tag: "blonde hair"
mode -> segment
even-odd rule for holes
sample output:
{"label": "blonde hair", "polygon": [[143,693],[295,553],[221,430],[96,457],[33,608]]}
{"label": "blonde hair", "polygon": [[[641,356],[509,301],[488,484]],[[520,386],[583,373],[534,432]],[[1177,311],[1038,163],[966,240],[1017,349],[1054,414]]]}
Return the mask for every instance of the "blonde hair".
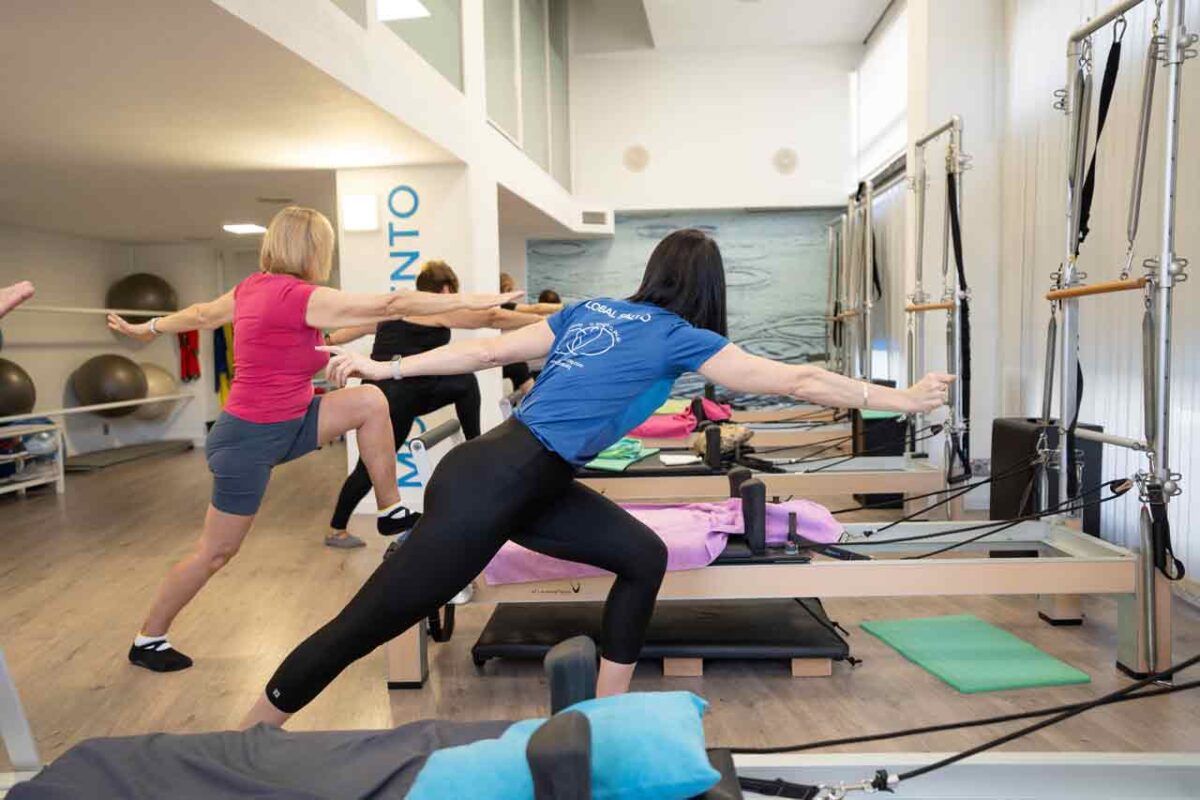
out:
{"label": "blonde hair", "polygon": [[512,291],[515,286],[515,282],[512,276],[506,272],[500,272],[500,289],[502,292],[507,291]]}
{"label": "blonde hair", "polygon": [[436,293],[441,293],[444,287],[449,287],[450,293],[457,293],[459,289],[459,281],[455,271],[443,260],[431,260],[424,263],[416,279],[415,288],[420,291]]}
{"label": "blonde hair", "polygon": [[293,275],[309,282],[318,283],[326,281],[330,275],[335,238],[333,229],[328,219],[320,212],[310,208],[291,206],[280,210],[272,220],[264,236],[260,253],[260,271],[268,273],[284,273]]}

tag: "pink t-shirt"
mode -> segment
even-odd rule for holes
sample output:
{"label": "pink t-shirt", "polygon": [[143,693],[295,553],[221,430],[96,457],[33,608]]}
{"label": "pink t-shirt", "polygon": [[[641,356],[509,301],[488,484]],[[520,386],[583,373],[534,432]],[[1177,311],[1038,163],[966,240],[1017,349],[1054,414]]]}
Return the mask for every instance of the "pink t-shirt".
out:
{"label": "pink t-shirt", "polygon": [[328,355],[314,350],[322,341],[320,332],[305,323],[309,299],[317,287],[291,275],[260,273],[243,280],[235,289],[234,330],[234,377],[225,411],[244,420],[257,423],[269,423],[291,420],[304,416],[313,396],[312,377],[328,362]]}

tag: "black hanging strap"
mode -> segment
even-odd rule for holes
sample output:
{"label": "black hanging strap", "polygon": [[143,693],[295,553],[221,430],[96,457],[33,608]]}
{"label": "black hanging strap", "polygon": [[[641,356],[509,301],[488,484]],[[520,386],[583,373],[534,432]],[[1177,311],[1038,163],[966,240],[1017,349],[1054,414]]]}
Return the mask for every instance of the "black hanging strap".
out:
{"label": "black hanging strap", "polygon": [[1090,214],[1095,188],[1096,159],[1099,148],[1100,139],[1105,126],[1120,67],[1121,40],[1115,39],[1109,51],[1102,80],[1095,144],[1082,190],[1078,231],[1078,240],[1075,244],[1075,254],[1078,255],[1080,246],[1086,238],[1090,230],[1089,225]]}
{"label": "black hanging strap", "polygon": [[1151,520],[1151,541],[1155,566],[1167,579],[1174,581],[1182,579],[1186,573],[1184,565],[1173,553],[1170,529],[1164,493],[1161,486],[1151,485],[1146,490],[1146,501]]}
{"label": "black hanging strap", "polygon": [[[964,263],[960,220],[958,206],[958,173],[948,172],[947,177],[947,199],[950,215],[951,235],[959,293],[960,315],[959,333],[961,354],[958,377],[961,387],[963,417],[969,424],[971,409],[971,335],[969,302],[967,297],[968,289]],[[960,436],[952,434],[952,447],[960,463],[962,471],[961,475],[949,477],[952,483],[969,479],[972,473],[969,455],[969,432],[963,431]]]}

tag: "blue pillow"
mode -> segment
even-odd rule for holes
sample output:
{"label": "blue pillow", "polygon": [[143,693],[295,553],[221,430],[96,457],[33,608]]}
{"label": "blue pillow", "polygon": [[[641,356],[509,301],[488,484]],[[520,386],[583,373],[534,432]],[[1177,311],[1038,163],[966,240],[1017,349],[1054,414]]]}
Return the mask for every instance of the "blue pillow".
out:
{"label": "blue pillow", "polygon": [[[721,778],[708,762],[701,719],[708,703],[690,692],[633,693],[581,702],[566,710],[583,712],[591,724],[593,800],[682,800],[704,793]],[[500,738],[437,751],[430,756],[409,793],[408,800],[450,800],[457,797],[481,800],[532,800],[532,780],[525,755],[528,740],[544,720],[528,720],[511,725]]]}

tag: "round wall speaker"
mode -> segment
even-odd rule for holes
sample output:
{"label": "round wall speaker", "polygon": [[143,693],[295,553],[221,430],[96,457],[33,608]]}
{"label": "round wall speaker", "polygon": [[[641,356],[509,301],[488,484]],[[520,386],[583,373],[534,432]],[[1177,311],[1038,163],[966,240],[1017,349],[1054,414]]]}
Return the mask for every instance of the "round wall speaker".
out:
{"label": "round wall speaker", "polygon": [[782,174],[791,174],[795,171],[797,164],[797,154],[794,149],[787,147],[783,147],[776,151],[772,160],[774,166],[777,171]]}
{"label": "round wall speaker", "polygon": [[632,172],[639,173],[645,170],[649,163],[650,155],[648,151],[644,146],[638,145],[631,145],[624,150],[623,159],[623,163],[626,169]]}

